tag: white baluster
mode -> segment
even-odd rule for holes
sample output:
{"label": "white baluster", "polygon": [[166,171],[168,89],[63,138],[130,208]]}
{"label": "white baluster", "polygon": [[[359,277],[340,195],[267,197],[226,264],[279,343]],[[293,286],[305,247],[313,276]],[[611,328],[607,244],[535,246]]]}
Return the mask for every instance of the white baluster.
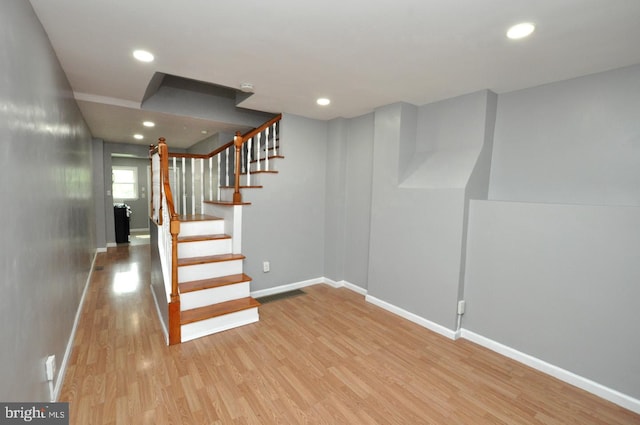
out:
{"label": "white baluster", "polygon": [[196,197],[195,186],[195,177],[196,173],[195,166],[195,159],[191,157],[191,192],[192,214],[195,215],[195,201]]}
{"label": "white baluster", "polygon": [[212,174],[213,168],[212,170],[213,162],[213,157],[209,157],[208,165],[209,167],[209,199],[207,200],[212,201],[213,199],[213,172]]}
{"label": "white baluster", "polygon": [[273,156],[277,156],[278,155],[277,150],[277,138],[276,123],[274,123],[273,126],[273,132],[272,136],[273,140]]}
{"label": "white baluster", "polygon": [[265,171],[269,171],[269,133],[269,129],[267,126],[265,134],[265,168],[264,166]]}
{"label": "white baluster", "polygon": [[247,179],[246,183],[248,187],[249,186],[251,185],[251,169],[250,171],[251,155],[253,142],[253,138],[250,138],[247,143],[247,151],[248,155],[247,160],[248,166],[246,171]]}
{"label": "white baluster", "polygon": [[226,150],[226,162],[225,169],[226,179],[225,186],[229,187],[229,159],[231,148],[231,147]]}
{"label": "white baluster", "polygon": [[188,211],[187,206],[186,185],[186,160],[183,156],[182,161],[182,184],[179,186],[183,189],[182,190],[183,208],[182,209],[185,215]]}
{"label": "white baluster", "polygon": [[[173,189],[179,189],[180,185],[178,184],[177,163],[177,158],[173,156],[172,160],[173,168],[172,172],[173,176],[173,181],[176,188],[172,188],[172,194],[175,190],[176,193],[173,195],[174,201],[174,208],[176,208],[176,213],[180,214],[181,209],[180,208],[179,195],[180,197],[180,192]],[[175,201],[178,200],[178,202]]]}
{"label": "white baluster", "polygon": [[257,164],[257,171],[261,171],[261,159],[260,161],[261,155],[261,133],[258,133],[257,136],[257,149],[258,153]]}
{"label": "white baluster", "polygon": [[200,199],[199,212],[202,213],[202,206],[204,202],[205,192],[204,184],[205,180],[204,169],[204,160],[203,158],[199,158],[200,162]]}
{"label": "white baluster", "polygon": [[221,199],[221,192],[220,188],[221,182],[221,157],[222,153],[218,153],[217,158],[217,200],[220,201]]}
{"label": "white baluster", "polygon": [[270,169],[268,165],[269,149],[269,143],[270,129],[268,126],[265,130],[265,145],[266,155],[267,161],[265,169],[267,172]]}

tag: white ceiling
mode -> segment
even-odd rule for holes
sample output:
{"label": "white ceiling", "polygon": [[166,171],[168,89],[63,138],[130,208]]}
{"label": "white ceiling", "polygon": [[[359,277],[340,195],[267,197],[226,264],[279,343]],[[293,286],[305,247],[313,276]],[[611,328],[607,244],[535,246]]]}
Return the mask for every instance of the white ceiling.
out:
{"label": "white ceiling", "polygon": [[[149,144],[162,134],[172,145],[186,147],[203,138],[201,130],[215,131],[219,123],[141,111],[139,107],[151,77],[156,71],[235,88],[245,81],[253,84],[256,92],[241,106],[262,111],[291,113],[318,119],[357,116],[398,100],[419,105],[483,89],[502,93],[629,65],[640,63],[640,0],[325,0],[321,1],[281,0],[30,0],[49,37],[94,136],[112,141]],[[534,22],[538,28],[530,38],[515,42],[504,37],[509,25],[524,21]],[[153,63],[143,64],[132,59],[132,49],[149,49],[157,57]],[[159,123],[154,133],[143,129],[140,121],[150,118]],[[330,107],[318,107],[314,101],[322,95],[332,99]],[[139,143],[131,137],[134,132],[144,132],[146,138]]]}

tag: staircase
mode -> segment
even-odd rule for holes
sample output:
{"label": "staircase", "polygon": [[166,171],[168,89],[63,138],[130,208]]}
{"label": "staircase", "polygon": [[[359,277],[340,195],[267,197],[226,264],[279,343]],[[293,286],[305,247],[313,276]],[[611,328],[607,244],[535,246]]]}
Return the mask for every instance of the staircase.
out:
{"label": "staircase", "polygon": [[180,314],[181,342],[255,322],[259,320],[258,309],[259,303],[250,296],[250,277],[243,273],[243,255],[232,252],[233,243],[232,236],[224,233],[225,219],[214,216],[201,214],[195,215],[180,216],[180,233],[178,239],[178,282],[180,297]]}
{"label": "staircase", "polygon": [[[151,151],[152,163],[152,220],[163,227],[158,245],[159,255],[163,260],[163,273],[167,294],[168,320],[167,327],[169,344],[179,343],[259,321],[258,304],[250,295],[251,278],[242,272],[244,257],[241,252],[242,234],[242,208],[250,204],[242,201],[242,194],[245,190],[262,188],[258,181],[262,176],[278,174],[274,169],[275,160],[283,158],[279,153],[278,132],[280,116],[243,136],[237,134],[234,141],[207,155],[170,154],[164,140]],[[169,185],[168,158],[173,157],[174,170],[177,157],[181,158],[183,171],[186,165],[185,158],[191,160],[191,214],[176,214],[173,202],[174,196]],[[211,180],[214,172],[211,166],[214,157],[217,161],[218,181],[228,185],[218,185],[215,199],[205,199],[207,177]],[[196,179],[200,185],[201,202],[196,206]],[[201,171],[200,178],[193,177],[198,167]],[[187,181],[177,185],[183,189],[189,186]],[[177,194],[176,199],[186,199],[185,193]],[[234,186],[230,185],[229,173],[233,174]],[[210,167],[207,174],[204,170],[207,159]],[[182,210],[189,210],[186,200]],[[203,161],[199,165],[194,161]]]}

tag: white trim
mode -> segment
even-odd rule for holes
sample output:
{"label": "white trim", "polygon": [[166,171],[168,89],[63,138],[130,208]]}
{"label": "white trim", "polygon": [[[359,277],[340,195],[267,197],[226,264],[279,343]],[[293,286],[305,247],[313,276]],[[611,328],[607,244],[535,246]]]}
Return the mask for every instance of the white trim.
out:
{"label": "white trim", "polygon": [[453,331],[443,326],[369,295],[366,295],[367,290],[343,280],[337,282],[324,277],[299,282],[252,292],[251,296],[255,298],[280,293],[321,283],[337,288],[345,287],[355,292],[365,295],[366,301],[408,320],[453,340],[461,338],[466,339],[491,350],[563,381],[634,412],[640,414],[640,400],[634,398],[615,390],[519,351],[463,328]]}
{"label": "white trim", "polygon": [[169,338],[168,329],[163,319],[162,313],[152,284],[150,284],[150,289],[153,297],[157,312],[159,320],[161,324],[165,337],[166,344],[169,345]]}
{"label": "white trim", "polygon": [[96,253],[106,253],[107,251],[107,247],[100,247],[96,249]]}
{"label": "white trim", "polygon": [[325,278],[316,278],[312,279],[303,281],[279,286],[250,292],[253,298],[257,298],[289,291],[317,284],[321,284],[325,283]]}
{"label": "white trim", "polygon": [[119,246],[118,245],[118,244],[114,242],[111,242],[107,243],[107,248],[111,248]]}
{"label": "white trim", "polygon": [[539,359],[463,328],[461,331],[461,337],[526,365],[586,391],[636,413],[640,413],[640,400],[631,397],[616,390],[612,389],[586,378]]}
{"label": "white trim", "polygon": [[367,294],[367,289],[361,287],[344,280],[341,280],[336,282],[331,279],[324,277],[324,283],[329,285],[335,288],[341,288],[343,287],[364,296],[368,295]]}
{"label": "white trim", "polygon": [[83,290],[75,317],[71,332],[64,355],[59,368],[56,378],[55,386],[51,395],[52,401],[58,401],[58,400],[66,372],[67,367],[72,350],[77,329],[81,316],[84,303],[93,274],[97,255],[97,251],[93,257],[89,273]]}
{"label": "white trim", "polygon": [[393,313],[410,321],[446,337],[450,339],[455,339],[455,332],[443,326],[419,316],[415,314],[393,305],[370,295],[365,296],[366,301]]}
{"label": "white trim", "polygon": [[279,286],[251,292],[251,296],[255,298],[267,296],[281,293],[318,284],[326,284],[335,288],[345,288],[366,296],[367,290],[343,280],[337,282],[325,277],[316,278]]}

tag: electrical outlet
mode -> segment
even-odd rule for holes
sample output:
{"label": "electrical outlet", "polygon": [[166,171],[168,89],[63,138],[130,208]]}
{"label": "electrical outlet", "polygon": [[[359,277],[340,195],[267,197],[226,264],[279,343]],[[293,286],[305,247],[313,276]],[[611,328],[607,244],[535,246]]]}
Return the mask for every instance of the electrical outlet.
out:
{"label": "electrical outlet", "polygon": [[462,315],[466,312],[465,311],[466,304],[464,300],[460,300],[459,302],[458,300],[458,312],[457,310],[458,315]]}
{"label": "electrical outlet", "polygon": [[264,261],[263,264],[263,272],[267,273],[268,272],[270,271],[270,265],[269,261]]}
{"label": "electrical outlet", "polygon": [[45,362],[45,369],[48,382],[49,381],[53,381],[54,379],[56,368],[56,364],[55,355],[51,355],[49,356],[48,356]]}

